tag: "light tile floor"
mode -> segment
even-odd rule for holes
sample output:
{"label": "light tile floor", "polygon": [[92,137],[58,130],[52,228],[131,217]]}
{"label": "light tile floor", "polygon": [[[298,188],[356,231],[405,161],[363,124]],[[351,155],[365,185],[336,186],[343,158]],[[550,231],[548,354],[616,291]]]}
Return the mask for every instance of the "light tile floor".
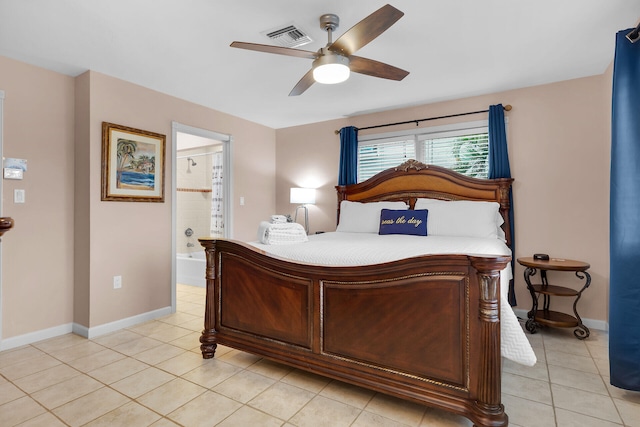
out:
{"label": "light tile floor", "polygon": [[[364,427],[387,426],[471,426],[470,422],[464,418],[293,369],[235,350],[219,346],[214,360],[202,360],[199,350],[199,336],[204,308],[204,288],[177,285],[178,311],[172,315],[90,340],[71,334],[0,353],[0,426],[203,426],[341,426]],[[608,335],[597,330],[585,341],[576,340],[569,329],[544,329],[534,335],[527,334],[538,356],[538,363],[531,369],[506,360],[503,364],[503,401],[512,426],[531,427],[640,426],[640,393],[629,392],[610,386],[608,379]]]}

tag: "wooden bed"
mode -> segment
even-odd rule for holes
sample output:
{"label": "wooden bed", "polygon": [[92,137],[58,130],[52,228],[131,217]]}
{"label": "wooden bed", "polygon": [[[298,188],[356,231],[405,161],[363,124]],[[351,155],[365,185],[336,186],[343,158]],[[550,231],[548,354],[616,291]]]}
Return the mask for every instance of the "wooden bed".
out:
{"label": "wooden bed", "polygon": [[[203,358],[212,358],[218,343],[318,374],[465,416],[477,426],[505,426],[509,423],[501,399],[500,313],[500,273],[511,259],[505,256],[429,255],[375,265],[351,267],[334,267],[293,262],[270,255],[250,245],[233,240],[201,238],[206,255],[206,303],[205,326],[200,339]],[[341,200],[362,201],[406,201],[412,208],[417,198],[497,201],[505,221],[504,229],[509,242],[509,190],[512,179],[483,180],[468,178],[448,170],[411,160],[398,167],[387,170],[360,184],[337,187],[339,208]]]}

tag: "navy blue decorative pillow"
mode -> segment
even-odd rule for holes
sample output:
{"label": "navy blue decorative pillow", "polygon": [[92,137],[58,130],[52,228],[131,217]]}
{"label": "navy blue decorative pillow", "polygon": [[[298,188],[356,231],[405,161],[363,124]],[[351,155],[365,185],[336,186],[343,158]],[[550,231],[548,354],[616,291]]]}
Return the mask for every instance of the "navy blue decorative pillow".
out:
{"label": "navy blue decorative pillow", "polygon": [[414,210],[398,210],[382,209],[381,214],[379,232],[380,235],[393,234],[401,234],[427,236],[427,221],[428,209]]}

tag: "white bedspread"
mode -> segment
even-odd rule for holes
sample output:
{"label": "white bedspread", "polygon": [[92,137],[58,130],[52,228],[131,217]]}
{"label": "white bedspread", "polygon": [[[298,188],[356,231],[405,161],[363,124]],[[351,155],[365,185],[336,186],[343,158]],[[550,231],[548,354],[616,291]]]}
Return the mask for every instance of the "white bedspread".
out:
{"label": "white bedspread", "polygon": [[[269,253],[296,261],[323,265],[346,266],[377,264],[415,256],[430,254],[504,255],[511,255],[510,250],[505,243],[497,239],[439,236],[378,235],[371,233],[355,233],[333,232],[310,236],[308,242],[298,244],[274,246],[255,243],[251,244]],[[507,293],[511,272],[510,265],[501,274],[501,352],[502,356],[527,366],[533,366],[536,362],[536,357],[512,309],[508,303]]]}

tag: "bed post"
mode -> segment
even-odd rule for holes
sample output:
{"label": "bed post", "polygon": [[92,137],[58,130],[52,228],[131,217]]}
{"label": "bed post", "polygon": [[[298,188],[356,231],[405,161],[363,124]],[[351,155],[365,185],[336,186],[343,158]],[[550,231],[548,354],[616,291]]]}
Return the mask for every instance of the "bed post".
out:
{"label": "bed post", "polygon": [[504,407],[501,403],[501,370],[500,337],[500,319],[499,315],[500,307],[500,272],[510,261],[510,257],[482,258],[469,256],[472,267],[476,269],[480,288],[479,315],[481,327],[480,331],[482,344],[482,348],[492,350],[481,353],[480,362],[478,397],[476,401],[476,411],[483,421],[482,425],[493,426],[508,426],[508,418],[504,411]]}
{"label": "bed post", "polygon": [[510,205],[510,197],[509,199],[510,190],[513,179],[499,179],[500,185],[499,193],[500,213],[505,221],[502,227],[505,233],[506,243],[513,252],[511,229],[511,219],[509,213],[512,208]]}
{"label": "bed post", "polygon": [[204,327],[200,339],[201,344],[200,348],[204,359],[208,359],[213,358],[217,347],[217,333],[215,329],[215,322],[217,310],[215,306],[215,273],[217,264],[215,254],[215,250],[216,238],[200,238],[199,241],[205,249],[206,265],[206,271],[205,275],[206,281],[206,303],[204,323]]}

